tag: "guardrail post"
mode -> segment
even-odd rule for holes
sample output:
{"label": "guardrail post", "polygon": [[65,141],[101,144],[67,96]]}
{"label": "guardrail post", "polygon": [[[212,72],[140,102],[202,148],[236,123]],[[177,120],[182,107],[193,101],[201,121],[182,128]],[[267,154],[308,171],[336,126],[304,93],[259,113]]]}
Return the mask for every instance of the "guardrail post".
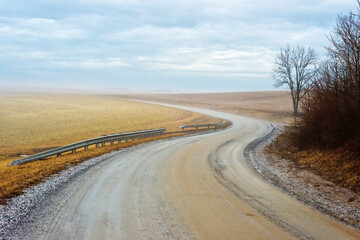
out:
{"label": "guardrail post", "polygon": [[56,155],[58,156],[56,157],[60,157],[61,155],[61,153],[60,153]]}
{"label": "guardrail post", "polygon": [[105,142],[102,142],[101,145],[103,148],[105,146]]}
{"label": "guardrail post", "polygon": [[75,154],[76,153],[76,149],[73,149],[72,152],[72,154]]}
{"label": "guardrail post", "polygon": [[125,138],[125,142],[127,143],[128,142],[128,138]]}
{"label": "guardrail post", "polygon": [[84,149],[86,152],[88,150],[88,146],[85,146]]}
{"label": "guardrail post", "polygon": [[99,148],[99,143],[96,143],[96,148]]}
{"label": "guardrail post", "polygon": [[[207,126],[207,129],[210,129],[210,127],[214,127],[216,129],[220,126],[224,124],[225,122],[226,121],[222,121],[222,122],[214,124],[209,123],[205,124],[196,124],[184,125],[180,125],[180,129],[181,127],[182,131],[185,131],[186,128],[191,128],[195,130],[198,130],[202,128],[202,127],[206,128]],[[162,134],[161,132],[160,134]]]}
{"label": "guardrail post", "polygon": [[110,144],[113,145],[114,141],[112,140],[110,140]]}

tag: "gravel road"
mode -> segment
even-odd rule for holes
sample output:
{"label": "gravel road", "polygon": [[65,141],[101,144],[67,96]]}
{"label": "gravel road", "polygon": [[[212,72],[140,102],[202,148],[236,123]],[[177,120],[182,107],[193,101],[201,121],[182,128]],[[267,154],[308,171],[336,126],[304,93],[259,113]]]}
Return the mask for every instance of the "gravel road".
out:
{"label": "gravel road", "polygon": [[346,226],[322,214],[318,211],[291,197],[264,180],[250,167],[246,158],[250,143],[269,134],[274,128],[271,123],[226,113],[188,107],[180,107],[187,110],[199,112],[232,121],[234,126],[223,131],[206,134],[153,142],[115,154],[85,171],[43,201],[42,208],[32,212],[29,220],[18,225],[12,235],[12,239],[297,239],[360,239],[360,232]]}

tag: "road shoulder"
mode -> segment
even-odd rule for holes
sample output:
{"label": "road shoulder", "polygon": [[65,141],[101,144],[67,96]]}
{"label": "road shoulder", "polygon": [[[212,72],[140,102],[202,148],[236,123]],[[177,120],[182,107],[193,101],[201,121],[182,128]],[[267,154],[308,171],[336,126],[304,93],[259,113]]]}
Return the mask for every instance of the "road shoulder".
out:
{"label": "road shoulder", "polygon": [[307,170],[287,159],[283,159],[276,155],[265,153],[264,148],[275,137],[275,133],[273,136],[259,143],[250,150],[248,160],[250,165],[254,169],[265,179],[269,182],[278,187],[291,196],[315,208],[321,212],[354,228],[360,230],[360,197],[354,192],[346,188],[340,187]]}

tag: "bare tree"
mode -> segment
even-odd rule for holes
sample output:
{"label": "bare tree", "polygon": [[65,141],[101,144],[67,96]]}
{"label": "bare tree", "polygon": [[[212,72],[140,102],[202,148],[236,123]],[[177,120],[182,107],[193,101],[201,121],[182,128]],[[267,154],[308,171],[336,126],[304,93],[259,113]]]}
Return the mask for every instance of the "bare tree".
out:
{"label": "bare tree", "polygon": [[298,110],[299,102],[303,97],[306,93],[307,89],[315,71],[315,63],[317,59],[317,55],[314,50],[310,47],[306,49],[302,46],[296,45],[296,46],[288,44],[285,48],[280,49],[280,53],[275,57],[273,72],[272,77],[274,81],[274,86],[279,87],[285,85],[290,89],[292,99],[293,103],[293,107],[295,119],[298,114]]}
{"label": "bare tree", "polygon": [[360,1],[358,1],[358,9],[357,13],[351,13],[351,11],[349,15],[342,15],[338,16],[337,25],[336,23],[334,34],[329,37],[332,47],[328,48],[327,49],[332,60],[337,61],[339,67],[346,70],[347,79],[348,78],[352,81],[352,85],[355,87],[358,92],[360,92],[360,14]]}

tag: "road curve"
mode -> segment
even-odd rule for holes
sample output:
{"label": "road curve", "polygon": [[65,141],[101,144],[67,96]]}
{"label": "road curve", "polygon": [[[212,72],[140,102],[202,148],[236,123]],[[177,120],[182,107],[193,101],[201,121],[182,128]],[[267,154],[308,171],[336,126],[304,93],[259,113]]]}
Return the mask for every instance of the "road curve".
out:
{"label": "road curve", "polygon": [[208,110],[186,107],[179,107],[233,121],[233,126],[226,130],[207,134],[153,142],[123,151],[114,157],[94,166],[59,191],[48,200],[44,208],[34,214],[32,222],[26,223],[13,237],[23,239],[297,239],[360,239],[360,233],[320,213],[316,210],[292,198],[264,180],[250,168],[244,156],[244,149],[254,140],[264,136],[271,132],[273,127],[270,123],[237,115]]}

